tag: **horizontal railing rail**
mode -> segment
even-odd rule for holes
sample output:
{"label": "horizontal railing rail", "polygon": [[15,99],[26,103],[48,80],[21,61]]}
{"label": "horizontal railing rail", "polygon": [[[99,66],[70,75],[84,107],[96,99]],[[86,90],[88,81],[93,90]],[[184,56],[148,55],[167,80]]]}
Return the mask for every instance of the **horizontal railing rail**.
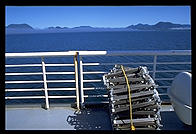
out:
{"label": "horizontal railing rail", "polygon": [[[86,68],[94,66],[99,67],[103,66],[107,67],[108,66],[112,66],[116,64],[121,64],[129,66],[130,65],[139,65],[152,66],[152,68],[148,70],[152,74],[152,78],[156,81],[155,82],[172,81],[175,77],[156,77],[158,73],[177,73],[185,71],[191,72],[190,68],[177,69],[173,68],[169,69],[157,69],[157,66],[172,65],[178,66],[179,65],[192,65],[191,61],[159,61],[157,60],[159,56],[191,56],[191,50],[145,50],[137,51],[131,50],[133,51],[77,51],[55,52],[44,52],[22,53],[6,53],[5,55],[6,59],[13,58],[41,58],[41,63],[31,64],[33,63],[27,64],[8,64],[4,66],[7,68],[18,68],[35,67],[39,67],[43,70],[40,72],[6,72],[5,75],[7,77],[20,76],[24,76],[28,77],[33,76],[42,76],[42,80],[6,80],[5,83],[8,84],[32,84],[39,83],[44,84],[42,88],[7,88],[5,89],[6,93],[11,92],[44,92],[44,97],[43,95],[39,96],[6,96],[5,99],[45,99],[46,108],[49,108],[49,99],[58,99],[62,98],[67,99],[74,98],[77,102],[77,106],[79,107],[78,103],[82,104],[89,103],[85,100],[88,98],[106,98],[107,102],[107,93],[105,88],[103,85],[102,74],[108,73],[109,69],[101,70],[84,70]],[[87,62],[82,59],[89,57],[95,57],[98,56],[108,56],[112,57],[125,56],[152,56],[152,61],[140,61],[134,62],[136,61],[118,62],[111,63],[107,62]],[[78,53],[78,61],[71,63],[45,63],[44,59],[48,57],[74,57]],[[50,75],[71,75],[75,76],[75,79],[61,79],[49,80],[48,77]],[[51,83],[72,83],[76,87],[61,87],[51,88],[47,85]],[[61,71],[57,70],[53,71],[47,71],[47,67],[72,67],[75,71]],[[50,91],[57,91],[55,92],[64,91],[74,91],[76,95],[49,95]],[[170,87],[170,85],[159,85],[157,89],[166,89]],[[89,94],[85,91],[93,91],[98,94]],[[84,85],[89,83],[94,86],[89,87]],[[93,74],[96,78],[88,77],[88,79],[84,76],[92,76]],[[161,93],[160,91],[160,95],[167,95],[167,93]],[[102,86],[97,86],[98,83],[102,83]]]}
{"label": "horizontal railing rail", "polygon": [[129,50],[127,51],[74,51],[56,52],[41,52],[17,53],[5,53],[5,57],[8,58],[18,58],[39,57],[48,57],[67,56],[74,56],[76,52],[78,52],[80,56],[91,56],[100,55],[113,56],[130,55],[191,55],[191,50],[139,50],[141,51],[135,50]]}

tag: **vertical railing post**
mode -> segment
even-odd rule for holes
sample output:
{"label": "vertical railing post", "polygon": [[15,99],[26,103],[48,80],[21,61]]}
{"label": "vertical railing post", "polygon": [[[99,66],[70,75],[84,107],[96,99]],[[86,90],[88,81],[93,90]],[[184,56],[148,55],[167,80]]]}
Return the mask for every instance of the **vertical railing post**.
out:
{"label": "vertical railing post", "polygon": [[75,56],[74,54],[74,59],[75,73],[75,79],[76,93],[76,100],[77,108],[79,111],[80,107],[80,103],[79,92],[79,87],[78,74],[78,52],[76,52]]}
{"label": "vertical railing post", "polygon": [[43,75],[44,85],[45,99],[45,108],[48,109],[49,109],[49,103],[48,96],[47,85],[46,72],[44,60],[43,56],[42,58],[41,56],[42,66]]}
{"label": "vertical railing post", "polygon": [[81,99],[81,103],[82,107],[84,103],[84,97],[83,84],[83,67],[82,56],[80,56],[80,95]]}
{"label": "vertical railing post", "polygon": [[157,59],[157,55],[154,55],[153,64],[153,78],[155,81],[156,69]]}

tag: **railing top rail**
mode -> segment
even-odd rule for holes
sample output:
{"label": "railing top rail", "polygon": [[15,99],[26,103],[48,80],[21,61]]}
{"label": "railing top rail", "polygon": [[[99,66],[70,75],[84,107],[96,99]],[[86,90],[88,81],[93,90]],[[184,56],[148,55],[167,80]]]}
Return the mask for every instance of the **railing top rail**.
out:
{"label": "railing top rail", "polygon": [[147,55],[191,55],[192,50],[128,50],[126,51],[74,51],[56,52],[39,52],[21,53],[5,53],[5,57],[8,58],[21,58],[38,57],[49,57],[66,56],[73,56],[77,52],[80,54],[78,55],[85,56],[102,55],[111,56],[128,55]]}
{"label": "railing top rail", "polygon": [[68,51],[64,52],[35,52],[21,53],[5,53],[5,57],[8,58],[23,58],[38,57],[49,57],[53,56],[51,57],[62,56],[71,56],[75,55],[75,52],[77,51]]}
{"label": "railing top rail", "polygon": [[107,51],[107,55],[115,56],[122,55],[142,55],[140,56],[145,55],[191,55],[191,50],[133,50],[129,51]]}

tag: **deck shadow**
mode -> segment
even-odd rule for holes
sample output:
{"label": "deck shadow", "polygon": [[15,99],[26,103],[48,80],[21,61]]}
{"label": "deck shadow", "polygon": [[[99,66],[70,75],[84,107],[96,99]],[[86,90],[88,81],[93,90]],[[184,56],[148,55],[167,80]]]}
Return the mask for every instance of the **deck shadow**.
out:
{"label": "deck shadow", "polygon": [[187,125],[182,122],[178,117],[174,111],[162,111],[161,114],[161,124],[164,126],[160,129],[163,130],[192,130],[192,126]]}
{"label": "deck shadow", "polygon": [[66,120],[69,125],[74,126],[74,129],[79,130],[110,130],[112,129],[109,115],[107,110],[106,109],[94,108],[86,108],[88,109],[83,109],[79,111],[75,111],[74,114],[74,116],[71,116],[69,115]]}

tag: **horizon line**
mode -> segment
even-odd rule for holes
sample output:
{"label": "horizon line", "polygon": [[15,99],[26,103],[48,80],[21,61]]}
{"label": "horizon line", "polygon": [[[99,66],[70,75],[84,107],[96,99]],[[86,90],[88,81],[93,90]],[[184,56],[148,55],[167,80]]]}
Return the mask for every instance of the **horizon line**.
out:
{"label": "horizon line", "polygon": [[[99,27],[97,26],[83,25],[71,27],[66,27],[68,28],[72,28],[84,26],[87,26],[95,28],[125,28],[132,25],[136,25],[140,24],[147,25],[145,24],[150,25],[154,25],[160,22],[165,22],[166,23],[167,22],[175,24],[187,25],[191,25],[192,24],[187,24],[175,23],[167,21],[158,21],[157,23],[153,24],[142,23],[140,22],[136,24],[131,24],[127,26],[122,27],[124,26],[120,27],[102,27],[104,26]],[[9,24],[6,26],[4,27],[6,27],[12,24],[22,24],[26,24],[30,26],[35,29],[45,29],[51,27],[55,27],[53,28],[57,27],[61,27],[62,28],[67,26],[60,26],[58,25],[54,26],[50,26],[43,28],[36,27],[32,27],[30,24],[26,23],[12,23],[10,24]]]}

